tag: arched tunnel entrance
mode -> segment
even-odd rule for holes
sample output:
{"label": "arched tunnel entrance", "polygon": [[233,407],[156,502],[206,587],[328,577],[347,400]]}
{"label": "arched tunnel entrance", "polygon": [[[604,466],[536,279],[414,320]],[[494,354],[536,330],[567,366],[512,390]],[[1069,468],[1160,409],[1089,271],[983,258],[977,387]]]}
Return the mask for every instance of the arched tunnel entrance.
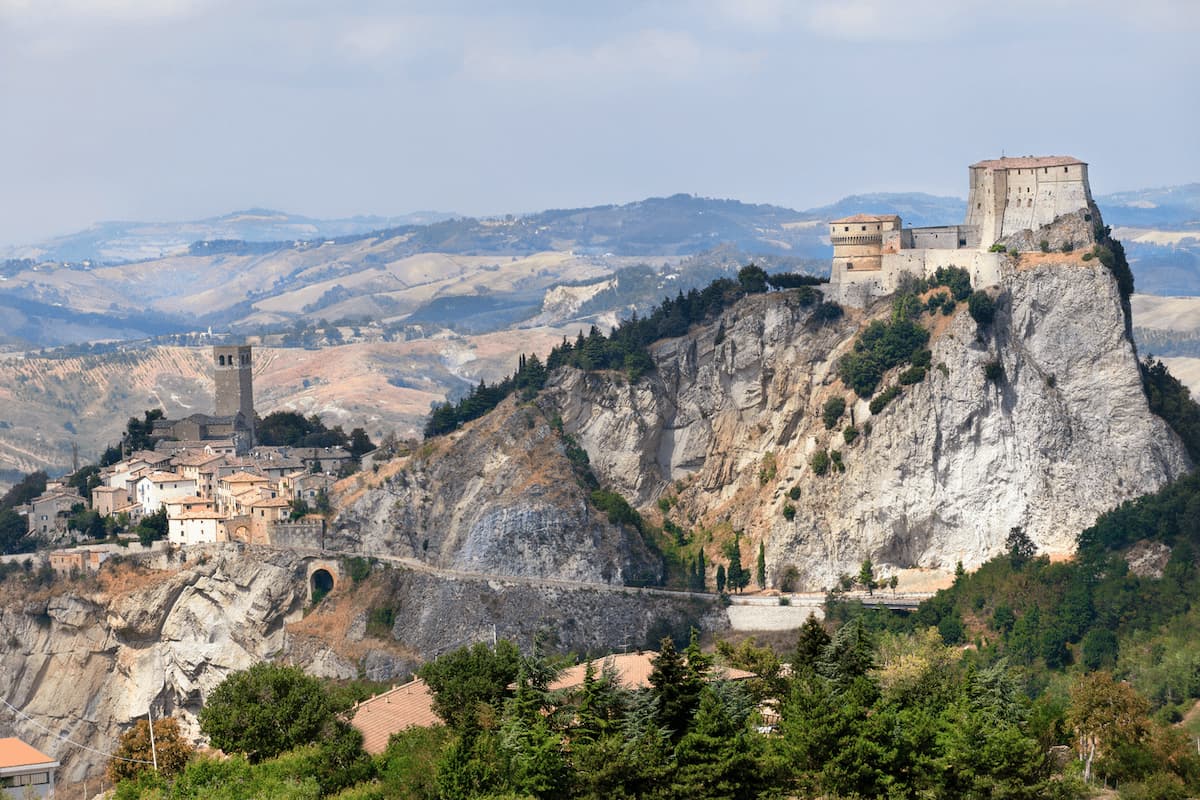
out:
{"label": "arched tunnel entrance", "polygon": [[326,569],[322,568],[318,568],[312,572],[309,586],[310,603],[314,605],[318,603],[334,588],[335,582],[333,575]]}

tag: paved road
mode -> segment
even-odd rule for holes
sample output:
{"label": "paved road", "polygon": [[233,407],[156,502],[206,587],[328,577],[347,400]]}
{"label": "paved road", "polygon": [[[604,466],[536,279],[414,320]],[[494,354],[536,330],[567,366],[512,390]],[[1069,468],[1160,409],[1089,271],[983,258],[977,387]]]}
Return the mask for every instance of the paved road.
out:
{"label": "paved road", "polygon": [[[444,577],[533,586],[543,586],[625,593],[638,593],[675,598],[686,597],[712,602],[718,599],[718,594],[666,589],[657,587],[639,587],[531,576],[518,576],[441,568],[413,558],[374,553],[319,550],[300,550],[314,557],[337,558],[348,557],[373,558],[379,561],[398,565],[413,571]],[[867,606],[879,606],[901,610],[915,609],[922,601],[932,596],[933,592],[880,592],[870,596],[864,592],[848,592],[840,596],[848,600],[860,600]],[[780,602],[781,595],[755,595],[729,595],[732,605],[783,607]],[[824,605],[827,595],[823,592],[805,592],[782,595],[788,598],[788,604],[810,608]]]}

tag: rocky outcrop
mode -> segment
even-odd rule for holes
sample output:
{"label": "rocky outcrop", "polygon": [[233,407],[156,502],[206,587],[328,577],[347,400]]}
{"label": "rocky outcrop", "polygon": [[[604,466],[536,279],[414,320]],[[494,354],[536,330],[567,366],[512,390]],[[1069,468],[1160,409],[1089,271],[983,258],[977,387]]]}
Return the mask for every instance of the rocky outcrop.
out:
{"label": "rocky outcrop", "polygon": [[490,414],[450,436],[433,441],[406,462],[403,468],[374,485],[346,506],[338,516],[332,541],[338,550],[411,557],[439,568],[488,574],[539,577],[610,584],[658,582],[662,573],[661,560],[632,528],[614,525],[588,502],[589,491],[580,484],[565,453],[565,444],[547,416],[534,406],[522,406],[511,398]]}
{"label": "rocky outcrop", "polygon": [[[1011,527],[1022,526],[1043,551],[1070,552],[1077,533],[1119,502],[1154,490],[1191,467],[1179,440],[1148,408],[1115,283],[1105,268],[1072,255],[1012,270],[998,289],[996,320],[982,331],[962,306],[949,320],[937,316],[931,345],[934,365],[926,378],[874,416],[836,377],[836,365],[864,320],[852,315],[831,326],[814,328],[808,311],[786,292],[748,298],[711,325],[653,347],[657,371],[632,386],[620,376],[564,371],[556,374],[543,403],[587,449],[602,481],[644,504],[666,493],[679,496],[674,513],[691,525],[712,526],[725,521],[765,545],[770,579],[794,566],[808,588],[825,588],[868,556],[882,568],[975,566],[1000,550]],[[816,450],[839,451],[846,471],[818,477],[808,465]],[[820,420],[822,404],[834,395],[847,399],[850,412],[830,431]],[[985,377],[985,365],[995,362],[1004,372],[995,382]],[[841,428],[855,423],[860,437],[847,445]],[[791,521],[782,514],[785,504],[795,509]],[[869,315],[889,313],[884,302]]]}
{"label": "rocky outcrop", "polygon": [[1011,251],[1030,252],[1042,250],[1041,242],[1046,242],[1046,252],[1069,252],[1075,250],[1084,251],[1096,243],[1096,228],[1103,225],[1098,209],[1094,205],[1089,208],[1082,208],[1077,211],[1059,216],[1050,224],[1042,227],[1036,231],[1027,228],[1002,239],[997,243],[1007,246]]}
{"label": "rocky outcrop", "polygon": [[[424,659],[455,647],[501,636],[527,649],[536,635],[550,634],[549,642],[565,651],[596,652],[656,642],[661,635],[685,633],[690,625],[718,631],[729,624],[719,604],[685,596],[648,596],[624,589],[462,577],[409,570],[398,564],[378,564],[361,586],[345,578],[322,603],[307,613],[309,563],[318,556],[271,549],[223,545],[189,549],[185,563],[175,555],[151,558],[159,570],[113,561],[105,564],[100,580],[59,581],[30,595],[28,585],[14,578],[0,585],[0,697],[33,720],[23,719],[2,708],[7,728],[64,763],[64,781],[98,777],[118,736],[134,720],[148,713],[177,716],[190,736],[199,736],[195,717],[209,693],[230,673],[266,659],[294,663],[316,675],[345,679],[395,680],[410,674]],[[366,630],[371,611],[386,606],[396,615],[391,635]]]}

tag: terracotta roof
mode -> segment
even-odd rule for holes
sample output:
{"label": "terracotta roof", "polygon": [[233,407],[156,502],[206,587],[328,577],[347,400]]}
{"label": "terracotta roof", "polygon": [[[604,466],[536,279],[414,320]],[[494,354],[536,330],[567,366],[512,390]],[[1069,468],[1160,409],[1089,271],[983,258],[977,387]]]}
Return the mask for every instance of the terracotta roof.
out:
{"label": "terracotta roof", "polygon": [[194,482],[194,480],[175,473],[159,471],[146,476],[152,483],[178,482]]}
{"label": "terracotta roof", "polygon": [[972,168],[997,169],[1029,168],[1058,166],[1081,165],[1086,163],[1074,157],[1068,156],[1044,156],[1040,157],[1028,156],[1026,157],[1005,157],[998,159],[984,160],[971,165]]}
{"label": "terracotta roof", "polygon": [[240,471],[220,478],[220,481],[226,483],[254,483],[256,482],[269,483],[269,479],[264,476],[251,474],[244,471]]}
{"label": "terracotta roof", "polygon": [[846,223],[875,222],[880,222],[898,220],[899,216],[895,214],[879,215],[870,215],[861,213],[856,215],[833,220],[829,224]]}
{"label": "terracotta roof", "polygon": [[255,508],[274,507],[287,507],[291,505],[290,501],[282,497],[273,497],[251,502],[250,505]]}
{"label": "terracotta roof", "polygon": [[101,485],[92,489],[92,494],[101,493],[110,493],[123,492],[127,491],[125,487],[120,487]]}
{"label": "terracotta roof", "polygon": [[0,738],[0,769],[9,769],[18,767],[35,766],[58,767],[59,763],[55,760],[15,737]]}
{"label": "terracotta roof", "polygon": [[[629,689],[648,688],[650,675],[653,670],[652,660],[658,656],[658,652],[646,652],[627,654],[615,654],[603,659],[597,659],[592,662],[598,677],[606,663],[610,660],[617,672],[618,680],[622,688]],[[583,663],[564,670],[548,688],[553,691],[568,689],[580,686],[584,683],[587,664]],[[727,668],[719,671],[716,677],[732,680],[739,680],[753,677],[753,673],[733,668]]]}
{"label": "terracotta roof", "polygon": [[385,751],[390,734],[414,727],[429,727],[442,723],[432,708],[432,697],[427,686],[421,679],[417,678],[410,682],[375,696],[355,706],[351,725],[363,734],[363,748],[373,755]]}
{"label": "terracotta roof", "polygon": [[225,515],[217,512],[211,509],[190,509],[170,516],[169,519],[177,520],[198,519],[224,519]]}

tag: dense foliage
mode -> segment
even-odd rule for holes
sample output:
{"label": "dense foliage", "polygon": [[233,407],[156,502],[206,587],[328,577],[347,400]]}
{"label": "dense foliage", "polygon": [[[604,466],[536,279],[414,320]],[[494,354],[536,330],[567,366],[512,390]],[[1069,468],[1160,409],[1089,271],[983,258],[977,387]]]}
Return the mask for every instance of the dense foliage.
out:
{"label": "dense foliage", "polygon": [[297,412],[285,411],[276,411],[258,420],[255,427],[255,433],[259,444],[269,446],[312,447],[342,447],[347,449],[356,458],[376,448],[362,428],[354,428],[348,436],[339,425],[328,429],[317,414],[306,418]]}

